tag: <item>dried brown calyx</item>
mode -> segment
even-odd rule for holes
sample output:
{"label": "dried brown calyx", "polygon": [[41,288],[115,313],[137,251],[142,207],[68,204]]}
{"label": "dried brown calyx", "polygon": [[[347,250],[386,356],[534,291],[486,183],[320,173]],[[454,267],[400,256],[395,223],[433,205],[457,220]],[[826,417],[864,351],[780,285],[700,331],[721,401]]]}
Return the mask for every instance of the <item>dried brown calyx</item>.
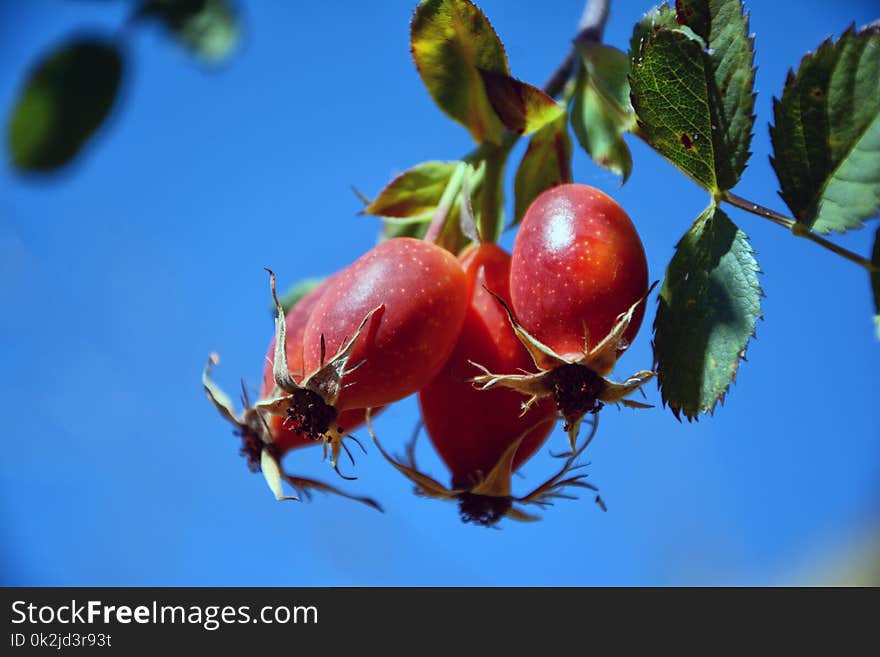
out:
{"label": "dried brown calyx", "polygon": [[340,430],[334,423],[339,414],[336,404],[343,385],[341,381],[361,364],[348,365],[357,340],[372,317],[385,307],[380,305],[366,314],[352,337],[343,343],[339,350],[330,360],[326,360],[326,348],[322,335],[319,367],[298,384],[289,370],[287,358],[285,313],[277,295],[274,272],[267,269],[270,276],[270,287],[276,311],[276,336],[273,369],[275,389],[269,397],[256,403],[254,407],[260,412],[284,417],[295,428],[313,439],[322,441],[329,452],[331,465],[342,478],[352,479],[339,474],[339,455],[344,448],[343,440],[350,437]]}
{"label": "dried brown calyx", "polygon": [[556,499],[577,499],[567,490],[573,487],[598,491],[597,487],[586,481],[587,474],[579,471],[587,465],[576,462],[594,437],[598,426],[598,416],[593,416],[591,431],[582,444],[565,456],[564,464],[555,474],[525,496],[513,496],[511,483],[514,458],[522,441],[539,425],[553,420],[544,420],[529,428],[510,444],[493,468],[486,474],[465,485],[458,485],[448,488],[435,479],[419,470],[415,458],[415,444],[418,432],[408,444],[404,457],[392,457],[380,444],[367,414],[367,426],[374,443],[386,460],[415,485],[416,495],[447,501],[457,501],[462,521],[489,527],[494,526],[504,517],[520,521],[538,521],[540,516],[523,510],[522,506],[533,505],[543,509],[552,505]]}
{"label": "dried brown calyx", "polygon": [[619,315],[608,335],[592,348],[589,344],[589,336],[585,334],[585,347],[582,355],[573,360],[564,358],[526,332],[518,323],[504,300],[489,291],[503,308],[516,335],[529,352],[538,371],[530,374],[495,374],[479,363],[470,362],[485,373],[471,379],[482,391],[497,386],[507,387],[518,391],[528,397],[523,406],[523,414],[537,401],[546,397],[552,397],[566,423],[565,428],[569,435],[571,449],[574,450],[581,423],[586,415],[596,413],[608,402],[635,408],[650,408],[650,405],[626,398],[655,376],[654,371],[639,371],[622,382],[616,382],[599,374],[610,372],[616,362],[618,351],[624,344],[623,336],[638,306],[643,303],[656,283],[625,312]]}
{"label": "dried brown calyx", "polygon": [[[244,410],[240,413],[235,412],[231,399],[211,380],[211,370],[219,361],[217,354],[211,354],[202,376],[203,386],[210,401],[218,410],[234,427],[234,433],[242,439],[241,454],[247,458],[249,468],[254,472],[261,471],[267,484],[277,500],[290,500],[311,499],[313,491],[335,494],[367,505],[382,512],[382,507],[373,499],[350,494],[324,482],[312,479],[289,474],[282,469],[280,462],[281,454],[274,443],[271,428],[264,415],[254,406],[250,405],[246,395],[243,395]],[[287,483],[294,491],[296,495],[285,495],[282,483]]]}

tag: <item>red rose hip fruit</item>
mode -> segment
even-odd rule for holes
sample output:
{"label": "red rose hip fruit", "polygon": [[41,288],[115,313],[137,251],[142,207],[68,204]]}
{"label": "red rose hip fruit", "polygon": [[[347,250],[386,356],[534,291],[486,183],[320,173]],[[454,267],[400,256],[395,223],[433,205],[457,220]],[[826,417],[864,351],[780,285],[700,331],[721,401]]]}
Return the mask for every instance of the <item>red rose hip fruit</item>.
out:
{"label": "red rose hip fruit", "polygon": [[419,393],[419,402],[426,433],[452,475],[452,487],[448,488],[417,470],[411,449],[408,460],[398,461],[383,453],[396,468],[411,480],[423,495],[446,500],[458,500],[462,521],[489,526],[506,516],[523,521],[537,519],[514,504],[544,505],[567,485],[594,488],[583,481],[583,475],[565,478],[577,455],[572,455],[557,475],[524,497],[512,496],[511,475],[537,451],[552,431],[558,413],[552,399],[544,398],[523,411],[523,396],[516,391],[502,388],[480,391],[473,386],[472,379],[478,372],[474,360],[506,373],[520,372],[531,364],[529,354],[515,334],[506,314],[488,289],[503,299],[509,299],[510,256],[496,244],[481,244],[467,248],[460,258],[467,277],[470,302],[459,337],[450,358],[440,371]]}
{"label": "red rose hip fruit", "polygon": [[[631,220],[616,202],[598,189],[581,184],[564,184],[546,191],[537,197],[525,214],[515,241],[510,282],[512,308],[519,324],[535,338],[564,358],[577,358],[584,352],[585,331],[592,347],[608,335],[617,318],[644,297],[648,284],[647,261],[641,241]],[[638,332],[644,313],[644,304],[638,304],[618,346],[619,350],[625,349]]]}
{"label": "red rose hip fruit", "polygon": [[577,184],[563,184],[541,193],[527,210],[515,240],[510,276],[511,308],[501,299],[516,333],[529,352],[538,371],[531,375],[503,375],[483,366],[486,374],[475,379],[485,390],[498,385],[515,389],[528,396],[527,406],[552,396],[565,421],[573,451],[580,424],[585,414],[598,412],[605,403],[619,403],[637,408],[647,405],[624,399],[655,375],[642,370],[620,384],[605,378],[637,332],[644,313],[644,301],[649,293],[646,260],[641,241],[630,219],[615,201],[595,188]]}
{"label": "red rose hip fruit", "polygon": [[[211,366],[219,360],[213,354],[203,376],[203,384],[209,399],[227,420],[233,423],[242,441],[241,454],[247,458],[251,471],[262,471],[268,485],[278,499],[297,499],[283,495],[282,482],[287,482],[302,496],[310,499],[313,490],[337,494],[366,504],[380,510],[380,506],[373,499],[354,496],[326,483],[288,474],[281,469],[280,461],[291,450],[318,444],[315,440],[297,429],[283,418],[260,412],[253,406],[245,399],[246,408],[239,414],[235,413],[231,401],[210,379]],[[292,376],[297,379],[301,378],[302,340],[306,323],[313,309],[332,278],[321,284],[307,294],[292,307],[285,317],[287,333],[287,357],[294,369]],[[275,343],[274,337],[268,351],[259,398],[264,400],[273,396],[276,390],[273,374]],[[365,419],[365,409],[352,409],[341,414],[337,419],[337,430],[343,435],[361,425]]]}
{"label": "red rose hip fruit", "polygon": [[311,438],[324,440],[331,450],[331,464],[337,468],[343,435],[336,430],[339,412],[352,409],[378,408],[419,391],[439,370],[451,352],[463,322],[467,303],[466,275],[453,255],[436,245],[412,238],[395,238],[379,244],[333,278],[313,308],[303,333],[303,369],[307,374],[301,381],[290,375],[285,347],[286,324],[276,294],[276,332],[277,338],[273,375],[276,387],[274,396],[256,405],[262,410],[282,417]]}

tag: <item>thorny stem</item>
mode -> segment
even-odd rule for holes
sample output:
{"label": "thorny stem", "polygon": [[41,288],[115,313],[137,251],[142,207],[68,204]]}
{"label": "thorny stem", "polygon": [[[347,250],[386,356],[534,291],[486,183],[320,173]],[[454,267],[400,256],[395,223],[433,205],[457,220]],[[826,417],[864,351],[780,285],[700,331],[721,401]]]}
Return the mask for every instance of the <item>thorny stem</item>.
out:
{"label": "thorny stem", "polygon": [[794,220],[774,211],[747,200],[728,191],[724,193],[722,199],[732,205],[746,211],[766,219],[792,232],[795,236],[804,238],[817,244],[841,257],[862,267],[870,272],[876,272],[880,269],[869,260],[820,236]]}

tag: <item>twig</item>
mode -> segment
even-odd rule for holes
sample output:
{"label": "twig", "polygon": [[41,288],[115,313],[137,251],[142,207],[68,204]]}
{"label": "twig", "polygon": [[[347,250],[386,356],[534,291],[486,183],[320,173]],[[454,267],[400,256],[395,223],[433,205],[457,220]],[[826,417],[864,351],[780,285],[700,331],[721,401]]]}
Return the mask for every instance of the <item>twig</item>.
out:
{"label": "twig", "polygon": [[801,237],[813,242],[834,253],[864,268],[870,272],[876,272],[880,269],[869,260],[830,241],[811,231],[803,225],[788,217],[736,195],[728,191],[722,196],[723,200],[736,207],[766,219],[790,231],[796,236]]}
{"label": "twig", "polygon": [[[610,11],[610,0],[588,0],[585,7],[578,25],[578,32],[574,40],[575,43],[584,42],[600,42]],[[577,48],[573,47],[545,84],[543,90],[552,97],[558,96],[563,90],[567,82],[571,77],[576,69],[578,53]]]}

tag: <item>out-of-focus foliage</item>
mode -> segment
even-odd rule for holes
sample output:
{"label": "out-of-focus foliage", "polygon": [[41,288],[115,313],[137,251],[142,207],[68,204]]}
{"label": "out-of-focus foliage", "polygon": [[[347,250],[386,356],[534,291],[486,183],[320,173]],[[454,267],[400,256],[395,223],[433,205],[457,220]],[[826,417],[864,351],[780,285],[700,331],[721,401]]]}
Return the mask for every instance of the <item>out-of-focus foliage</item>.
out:
{"label": "out-of-focus foliage", "polygon": [[7,127],[7,145],[13,164],[22,171],[49,171],[62,166],[74,157],[109,115],[117,99],[123,70],[124,57],[117,45],[100,37],[77,37],[63,44],[36,63],[10,116]]}
{"label": "out-of-focus foliage", "polygon": [[210,63],[217,63],[224,60],[230,56],[238,43],[240,32],[238,17],[232,5],[226,0],[147,0],[138,12],[139,17],[156,19],[176,37],[182,45],[203,61]]}
{"label": "out-of-focus foliage", "polygon": [[[124,68],[123,39],[132,32],[128,29],[117,37],[106,35],[93,35],[70,38],[53,48],[33,65],[7,121],[7,150],[13,166],[25,172],[46,172],[56,170],[72,162],[99,129],[117,104]],[[135,9],[129,23],[130,27],[154,20],[159,22],[190,52],[202,61],[214,64],[223,61],[233,53],[240,34],[238,15],[229,0],[147,0]]]}

